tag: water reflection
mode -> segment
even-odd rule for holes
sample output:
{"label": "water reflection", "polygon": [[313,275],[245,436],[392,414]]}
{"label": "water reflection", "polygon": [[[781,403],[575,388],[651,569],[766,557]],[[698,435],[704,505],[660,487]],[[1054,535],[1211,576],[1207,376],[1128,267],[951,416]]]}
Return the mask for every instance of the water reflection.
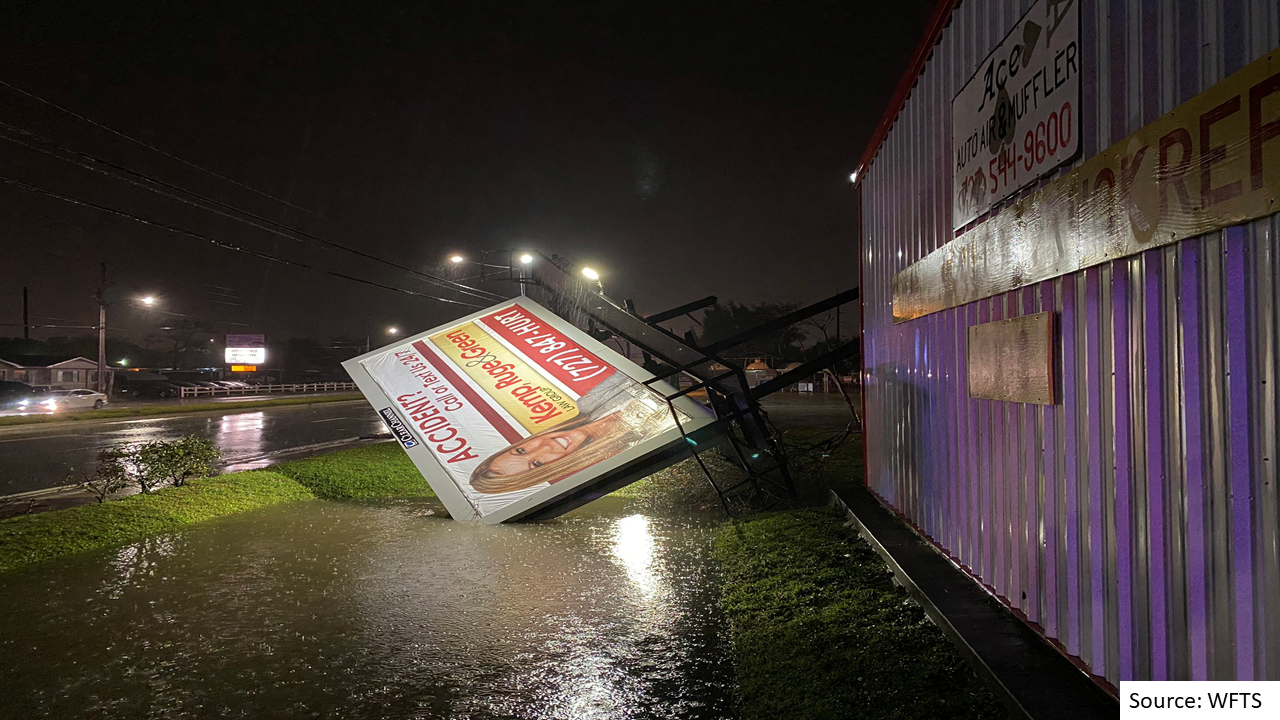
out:
{"label": "water reflection", "polygon": [[0,717],[168,718],[173,717],[469,718],[732,718],[726,634],[708,574],[709,519],[634,514],[622,500],[606,498],[550,524],[494,527],[466,526],[426,514],[436,506],[401,502],[379,506],[316,502],[285,505],[198,525],[180,533],[109,552],[89,553],[8,577],[0,587],[0,603],[24,622],[0,624],[0,656],[25,658],[23,663],[0,663]]}
{"label": "water reflection", "polygon": [[256,455],[263,452],[265,446],[264,439],[265,413],[260,411],[227,415],[222,417],[219,422],[215,444],[219,447],[225,457],[240,457]]}
{"label": "water reflection", "polygon": [[616,522],[612,555],[623,567],[629,579],[646,599],[652,598],[658,587],[658,578],[652,568],[654,560],[655,544],[649,528],[649,520],[643,515],[637,514],[620,519]]}

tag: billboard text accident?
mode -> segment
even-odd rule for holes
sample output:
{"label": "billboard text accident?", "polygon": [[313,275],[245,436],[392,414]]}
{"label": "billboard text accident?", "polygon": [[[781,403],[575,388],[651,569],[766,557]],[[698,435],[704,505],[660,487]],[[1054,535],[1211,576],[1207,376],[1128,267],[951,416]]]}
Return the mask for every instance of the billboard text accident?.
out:
{"label": "billboard text accident?", "polygon": [[[594,487],[612,487],[661,468],[650,460],[659,455],[670,461],[669,445],[684,441],[664,394],[675,392],[663,384],[643,385],[652,376],[535,303],[521,297],[343,363],[346,368],[455,519],[496,523],[543,511],[569,495]],[[711,412],[686,398],[679,398],[676,411],[686,432],[712,421]]]}

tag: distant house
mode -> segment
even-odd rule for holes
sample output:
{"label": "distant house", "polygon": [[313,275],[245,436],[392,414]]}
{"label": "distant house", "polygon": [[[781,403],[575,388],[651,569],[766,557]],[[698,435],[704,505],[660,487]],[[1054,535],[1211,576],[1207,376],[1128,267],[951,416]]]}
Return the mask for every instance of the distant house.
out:
{"label": "distant house", "polygon": [[[77,356],[14,355],[0,358],[0,380],[19,381],[35,386],[45,386],[58,389],[71,389],[82,388],[95,389],[97,384],[97,361]],[[108,368],[108,385],[111,379],[111,370]]]}
{"label": "distant house", "polygon": [[759,357],[746,365],[744,369],[749,387],[754,387],[777,376],[778,372],[770,368],[766,360]]}

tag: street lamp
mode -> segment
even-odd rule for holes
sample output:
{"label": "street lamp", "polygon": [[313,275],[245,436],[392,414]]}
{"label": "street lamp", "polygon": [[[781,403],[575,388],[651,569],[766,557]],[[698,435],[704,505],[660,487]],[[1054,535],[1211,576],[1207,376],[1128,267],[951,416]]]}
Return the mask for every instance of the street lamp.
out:
{"label": "street lamp", "polygon": [[[536,258],[533,254],[526,252],[520,253],[517,257],[512,250],[483,251],[479,260],[469,260],[458,253],[448,258],[456,267],[465,264],[478,266],[479,274],[474,276],[458,278],[457,282],[476,280],[485,281],[487,275],[495,279],[502,270],[510,273],[509,278],[518,282],[520,295],[526,295],[526,268],[534,263]],[[506,255],[508,264],[496,264],[487,262],[490,255]],[[498,272],[489,272],[491,269]]]}
{"label": "street lamp", "polygon": [[599,281],[599,274],[593,269],[589,267],[583,267],[581,272],[587,279],[595,281]]}
{"label": "street lamp", "polygon": [[398,327],[392,326],[387,328],[387,334],[392,335],[397,335],[399,332]]}
{"label": "street lamp", "polygon": [[153,296],[149,295],[140,298],[140,302],[145,306],[150,307],[154,305],[157,299]]}

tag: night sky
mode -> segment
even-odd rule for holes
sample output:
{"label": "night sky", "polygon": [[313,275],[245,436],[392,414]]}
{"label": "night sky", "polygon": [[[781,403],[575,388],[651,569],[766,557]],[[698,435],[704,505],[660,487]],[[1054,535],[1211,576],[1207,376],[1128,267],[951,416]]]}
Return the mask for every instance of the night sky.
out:
{"label": "night sky", "polygon": [[[60,145],[264,217],[411,267],[432,270],[451,253],[518,247],[557,253],[600,269],[607,292],[650,313],[712,293],[724,300],[809,302],[856,284],[853,196],[847,180],[916,45],[933,2],[532,3],[189,3],[9,2],[0,9],[0,79],[292,205],[287,205],[177,162],[0,85],[0,135],[47,148]],[[0,182],[0,323],[20,323],[21,286],[30,285],[34,323],[93,324],[97,263],[107,260],[115,297],[157,293],[168,316],[121,301],[110,310],[112,330],[138,343],[168,318],[183,316],[216,323],[220,331],[290,336],[362,336],[393,324],[416,332],[470,310],[277,264]],[[283,238],[0,139],[0,175],[265,253],[417,291],[436,292],[420,279],[347,254]],[[35,337],[82,333],[74,330],[42,330]],[[21,335],[20,327],[0,326],[0,335]]]}

